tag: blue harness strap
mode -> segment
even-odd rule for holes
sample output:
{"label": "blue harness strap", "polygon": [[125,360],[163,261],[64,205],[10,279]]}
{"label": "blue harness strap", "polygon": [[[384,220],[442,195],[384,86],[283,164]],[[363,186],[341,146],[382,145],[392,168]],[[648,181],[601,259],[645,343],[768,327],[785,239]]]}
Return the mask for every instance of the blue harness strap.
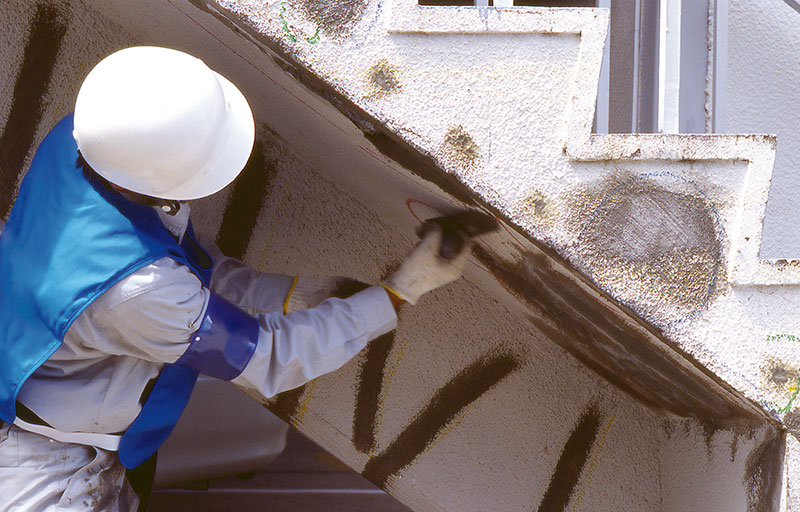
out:
{"label": "blue harness strap", "polygon": [[174,363],[188,367],[201,373],[225,380],[233,380],[242,372],[254,353],[257,344],[259,328],[258,321],[218,295],[211,292],[207,310],[199,330],[193,335],[189,349]]}
{"label": "blue harness strap", "polygon": [[184,366],[174,364],[165,366],[158,378],[140,413],[121,438],[118,454],[120,460],[124,467],[131,469],[139,466],[153,455],[168,437],[174,428],[190,397],[198,375],[197,371]]}
{"label": "blue harness strap", "polygon": [[242,372],[254,353],[257,344],[259,327],[256,319],[242,311],[216,294],[211,293],[207,310],[200,328],[193,336],[189,348],[175,363],[164,367],[140,413],[121,438],[119,450],[120,461],[128,469],[134,468],[145,462],[169,436],[188,402],[193,387],[199,372],[225,380],[232,380]]}

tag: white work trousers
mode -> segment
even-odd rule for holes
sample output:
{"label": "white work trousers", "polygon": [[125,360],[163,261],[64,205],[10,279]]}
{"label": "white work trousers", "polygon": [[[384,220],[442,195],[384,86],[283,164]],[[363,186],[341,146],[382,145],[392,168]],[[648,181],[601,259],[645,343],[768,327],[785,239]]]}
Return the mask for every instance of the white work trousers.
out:
{"label": "white work trousers", "polygon": [[125,469],[119,461],[116,453],[81,445],[55,442],[43,436],[26,431],[5,423],[0,429],[0,510],[5,512],[78,511],[128,512],[137,510],[139,501],[125,477]]}

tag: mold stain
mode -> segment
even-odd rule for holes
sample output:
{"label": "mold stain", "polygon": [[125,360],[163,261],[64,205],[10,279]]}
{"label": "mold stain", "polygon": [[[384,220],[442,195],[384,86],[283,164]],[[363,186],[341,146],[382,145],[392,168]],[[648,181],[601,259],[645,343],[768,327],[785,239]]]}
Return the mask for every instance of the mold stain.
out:
{"label": "mold stain", "polygon": [[519,368],[521,364],[514,355],[509,353],[490,354],[490,353],[466,367],[435,393],[431,399],[392,442],[378,454],[369,458],[361,473],[379,487],[384,487],[390,477],[398,473],[430,449],[436,440],[446,433],[449,426],[472,404],[497,384]]}
{"label": "mold stain", "polygon": [[779,414],[785,414],[791,411],[794,404],[800,394],[800,366],[786,363],[778,360],[768,359],[761,368],[762,380],[764,384],[764,389],[768,391],[771,396],[771,400],[766,402],[767,406]]}
{"label": "mold stain", "polygon": [[472,137],[461,125],[457,125],[450,128],[446,134],[442,145],[441,152],[444,158],[455,166],[464,169],[475,169],[480,158],[481,154],[479,147]]}
{"label": "mold stain", "polygon": [[582,415],[564,446],[543,498],[537,510],[541,512],[563,512],[567,507],[577,485],[600,428],[600,414],[595,407],[591,405]]}
{"label": "mold stain", "polygon": [[743,484],[745,485],[748,506],[745,512],[771,512],[779,509],[780,501],[780,494],[782,481],[783,463],[785,451],[785,433],[780,433],[773,438],[765,441],[748,456],[746,466]]}
{"label": "mold stain", "polygon": [[41,2],[37,6],[31,25],[30,33],[23,53],[21,67],[14,86],[9,115],[0,139],[0,216],[5,217],[12,204],[17,179],[22,170],[26,157],[33,148],[37,129],[41,121],[43,110],[42,100],[46,94],[66,30],[66,25],[61,21],[58,9],[49,3]]}
{"label": "mold stain", "polygon": [[552,204],[550,199],[538,190],[534,190],[526,197],[515,205],[515,209],[520,215],[528,220],[534,226],[539,229],[549,229],[555,223],[558,209],[556,205]]}
{"label": "mold stain", "polygon": [[380,59],[367,71],[367,79],[371,93],[367,97],[376,98],[381,98],[386,97],[398,91],[401,87],[397,76],[398,72],[397,68],[393,66],[385,59]]}
{"label": "mold stain", "polygon": [[302,13],[304,17],[322,29],[325,34],[335,37],[345,37],[349,35],[364,13],[369,0],[290,0],[289,5],[298,7]]}
{"label": "mold stain", "polygon": [[[607,191],[604,199],[590,216],[578,238],[578,251],[583,264],[593,279],[624,303],[633,305],[666,324],[674,324],[690,318],[706,308],[716,294],[720,293],[723,268],[723,237],[721,225],[715,207],[693,183],[670,173],[653,173],[633,177]],[[665,188],[666,181],[676,185],[681,191]]]}

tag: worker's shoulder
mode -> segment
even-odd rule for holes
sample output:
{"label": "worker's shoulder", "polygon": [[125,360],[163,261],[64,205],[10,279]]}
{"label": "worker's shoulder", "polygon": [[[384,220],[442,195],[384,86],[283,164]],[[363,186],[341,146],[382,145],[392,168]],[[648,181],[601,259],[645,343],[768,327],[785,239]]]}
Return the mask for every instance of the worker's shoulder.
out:
{"label": "worker's shoulder", "polygon": [[108,311],[127,306],[139,308],[149,304],[155,307],[165,307],[185,305],[195,297],[202,297],[205,292],[202,284],[198,277],[193,274],[189,268],[168,257],[165,257],[143,267],[122,278],[95,300],[91,307],[95,310]]}

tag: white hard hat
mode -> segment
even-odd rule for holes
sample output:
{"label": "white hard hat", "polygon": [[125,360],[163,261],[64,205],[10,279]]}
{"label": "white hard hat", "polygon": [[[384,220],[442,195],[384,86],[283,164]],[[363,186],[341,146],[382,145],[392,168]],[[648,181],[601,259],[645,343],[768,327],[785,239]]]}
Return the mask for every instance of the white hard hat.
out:
{"label": "white hard hat", "polygon": [[112,183],[133,192],[162,199],[183,200],[195,199],[215,193],[233,181],[245,165],[252,150],[255,135],[253,115],[243,94],[228,80],[208,67],[203,61],[180,51],[157,47],[132,47],[114,53],[97,64],[83,82],[76,101],[73,134],[82,156],[96,172]]}

